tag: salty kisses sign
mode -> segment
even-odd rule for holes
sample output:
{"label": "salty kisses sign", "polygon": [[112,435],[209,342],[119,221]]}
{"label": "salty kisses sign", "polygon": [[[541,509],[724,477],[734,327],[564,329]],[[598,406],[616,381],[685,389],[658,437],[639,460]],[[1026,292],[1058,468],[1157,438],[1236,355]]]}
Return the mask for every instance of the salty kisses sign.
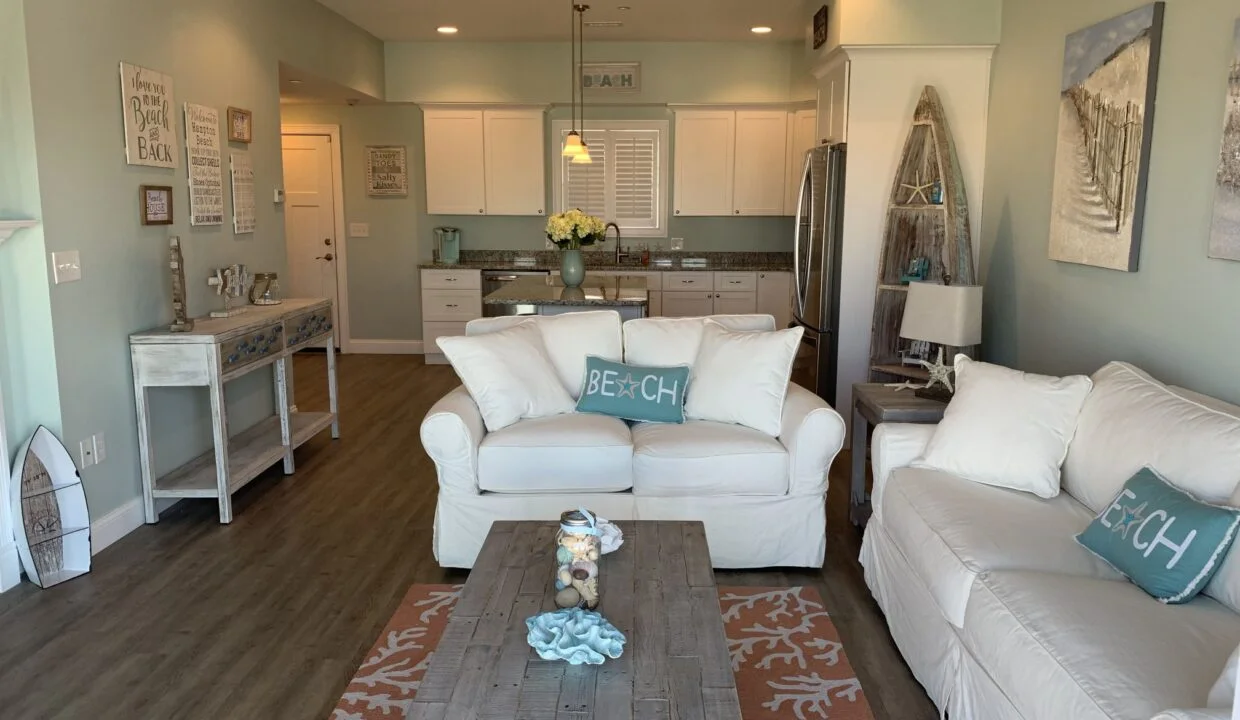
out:
{"label": "salty kisses sign", "polygon": [[177,166],[178,144],[173,125],[173,78],[156,71],[123,62],[120,64],[127,162],[132,165],[172,168]]}

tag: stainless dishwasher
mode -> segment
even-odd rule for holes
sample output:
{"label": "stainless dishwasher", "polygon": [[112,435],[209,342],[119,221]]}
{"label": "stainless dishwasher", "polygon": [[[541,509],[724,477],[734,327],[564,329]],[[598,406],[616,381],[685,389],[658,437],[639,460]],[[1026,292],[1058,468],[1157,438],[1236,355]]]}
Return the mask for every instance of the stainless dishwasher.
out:
{"label": "stainless dishwasher", "polygon": [[[545,278],[550,275],[550,271],[509,271],[485,270],[481,272],[482,294],[483,298],[495,291],[516,280],[520,277],[533,276]],[[483,317],[489,317],[519,315],[537,315],[537,308],[533,305],[516,304],[512,305],[488,305],[484,303],[483,308]]]}

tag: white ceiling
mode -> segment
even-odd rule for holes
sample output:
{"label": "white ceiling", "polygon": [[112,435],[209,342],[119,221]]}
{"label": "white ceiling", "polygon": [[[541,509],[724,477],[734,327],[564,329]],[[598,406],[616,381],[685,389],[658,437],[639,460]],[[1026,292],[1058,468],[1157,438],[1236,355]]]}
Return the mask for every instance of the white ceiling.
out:
{"label": "white ceiling", "polygon": [[[344,0],[318,0],[325,5],[384,41],[432,40],[453,41],[565,41],[569,39],[572,0]],[[746,40],[764,42],[804,38],[803,0],[609,0],[586,2],[592,7],[585,15],[586,21],[622,21],[623,28],[586,28],[586,41],[713,41]],[[452,24],[461,30],[451,38],[438,33],[436,27]],[[762,37],[750,32],[751,26],[770,26],[774,31]],[[627,5],[632,9],[623,12],[616,8]]]}

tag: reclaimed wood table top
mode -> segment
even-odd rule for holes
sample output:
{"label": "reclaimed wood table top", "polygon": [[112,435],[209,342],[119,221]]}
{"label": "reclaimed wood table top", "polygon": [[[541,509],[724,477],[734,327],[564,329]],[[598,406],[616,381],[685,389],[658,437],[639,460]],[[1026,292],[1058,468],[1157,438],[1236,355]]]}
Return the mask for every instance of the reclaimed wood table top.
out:
{"label": "reclaimed wood table top", "polygon": [[525,620],[539,612],[555,610],[553,545],[557,522],[494,522],[406,718],[420,720],[524,718],[531,720],[613,720],[618,719],[741,720],[740,710],[703,523],[695,522],[620,521],[625,544],[600,562],[602,602],[598,610],[628,638],[621,658],[596,666],[572,666],[562,661],[544,661],[527,645]]}
{"label": "reclaimed wood table top", "polygon": [[853,386],[853,398],[858,408],[870,423],[891,422],[920,423],[936,423],[942,419],[947,404],[936,400],[918,397],[913,389],[906,388],[902,389],[879,383],[860,383]]}

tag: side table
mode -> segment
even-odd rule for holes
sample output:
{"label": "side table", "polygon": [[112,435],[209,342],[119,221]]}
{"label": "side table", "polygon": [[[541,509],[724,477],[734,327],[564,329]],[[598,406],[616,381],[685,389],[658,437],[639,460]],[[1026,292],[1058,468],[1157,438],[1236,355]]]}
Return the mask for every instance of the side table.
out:
{"label": "side table", "polygon": [[850,519],[854,525],[865,526],[871,511],[866,483],[866,470],[870,429],[875,425],[886,422],[932,424],[940,422],[947,406],[944,402],[917,397],[912,389],[899,389],[878,383],[860,383],[853,386],[854,406],[851,449],[852,461]]}

